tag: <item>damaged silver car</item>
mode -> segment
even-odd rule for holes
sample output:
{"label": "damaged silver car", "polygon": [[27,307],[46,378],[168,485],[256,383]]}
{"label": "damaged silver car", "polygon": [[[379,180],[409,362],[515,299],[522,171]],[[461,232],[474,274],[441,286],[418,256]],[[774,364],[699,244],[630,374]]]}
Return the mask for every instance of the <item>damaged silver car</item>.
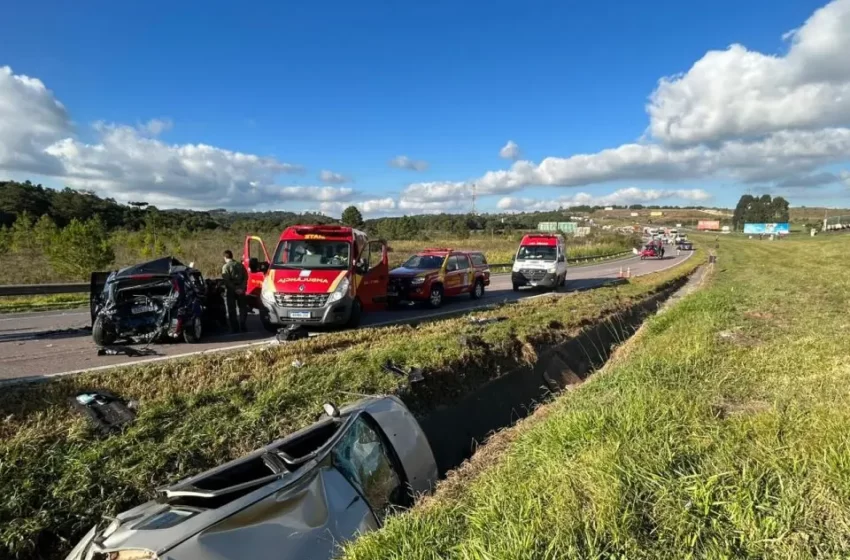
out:
{"label": "damaged silver car", "polygon": [[232,462],[158,490],[156,499],[118,515],[108,525],[94,527],[68,556],[67,560],[212,560],[258,558],[313,560],[333,558],[342,543],[380,526],[389,513],[412,504],[415,495],[431,491],[439,475],[432,450],[416,419],[398,398],[389,396],[364,399],[340,410],[325,404],[326,416],[313,425]]}

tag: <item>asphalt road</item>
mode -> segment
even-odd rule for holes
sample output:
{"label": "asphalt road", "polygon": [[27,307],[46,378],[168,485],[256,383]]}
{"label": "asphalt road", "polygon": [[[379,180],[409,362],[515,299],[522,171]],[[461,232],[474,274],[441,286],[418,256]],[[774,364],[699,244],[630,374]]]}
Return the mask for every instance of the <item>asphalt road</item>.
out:
{"label": "asphalt road", "polygon": [[[40,312],[0,315],[0,382],[13,382],[24,378],[32,380],[94,369],[105,369],[119,365],[175,358],[175,357],[259,344],[272,340],[261,326],[257,315],[249,315],[249,332],[236,335],[221,335],[205,337],[199,344],[171,343],[153,345],[156,354],[148,357],[98,356],[89,332],[90,320],[88,310]],[[416,307],[365,314],[360,328],[398,323],[433,319],[479,308],[501,301],[523,299],[541,294],[540,290],[522,289],[518,292],[512,292],[509,275],[495,275],[482,300],[461,297],[447,300],[441,309],[434,310]],[[661,260],[652,259],[643,261],[635,257],[593,265],[569,268],[566,292],[573,292],[598,287],[617,278],[620,271],[630,269],[632,276],[647,274],[671,267],[689,257],[691,253],[684,253],[679,257],[669,255]]]}

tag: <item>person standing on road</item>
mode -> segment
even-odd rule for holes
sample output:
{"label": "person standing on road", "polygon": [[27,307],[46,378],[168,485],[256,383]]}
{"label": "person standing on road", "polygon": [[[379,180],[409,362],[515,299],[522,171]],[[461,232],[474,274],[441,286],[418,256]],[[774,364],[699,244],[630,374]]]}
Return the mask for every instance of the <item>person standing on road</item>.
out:
{"label": "person standing on road", "polygon": [[247,304],[246,299],[247,279],[247,273],[242,263],[235,261],[231,250],[225,250],[223,254],[225,262],[222,269],[222,278],[225,288],[225,304],[231,333],[245,332],[247,319]]}

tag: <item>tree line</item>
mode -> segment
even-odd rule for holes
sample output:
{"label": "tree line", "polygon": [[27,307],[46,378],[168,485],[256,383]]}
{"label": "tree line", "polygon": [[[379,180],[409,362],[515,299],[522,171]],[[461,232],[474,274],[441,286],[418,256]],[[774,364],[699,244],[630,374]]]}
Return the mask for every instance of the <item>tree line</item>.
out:
{"label": "tree line", "polygon": [[743,230],[744,223],[789,223],[789,202],[780,196],[772,197],[766,194],[759,197],[746,194],[741,196],[734,212],[732,220],[734,231]]}

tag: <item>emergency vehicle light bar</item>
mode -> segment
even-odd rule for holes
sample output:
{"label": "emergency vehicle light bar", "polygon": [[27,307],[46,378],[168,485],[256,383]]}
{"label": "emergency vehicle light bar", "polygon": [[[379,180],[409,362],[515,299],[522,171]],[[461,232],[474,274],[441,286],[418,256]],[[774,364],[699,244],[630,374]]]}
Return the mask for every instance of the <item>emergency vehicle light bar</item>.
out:
{"label": "emergency vehicle light bar", "polygon": [[427,248],[422,250],[423,253],[448,252],[450,252],[454,249],[448,248]]}

